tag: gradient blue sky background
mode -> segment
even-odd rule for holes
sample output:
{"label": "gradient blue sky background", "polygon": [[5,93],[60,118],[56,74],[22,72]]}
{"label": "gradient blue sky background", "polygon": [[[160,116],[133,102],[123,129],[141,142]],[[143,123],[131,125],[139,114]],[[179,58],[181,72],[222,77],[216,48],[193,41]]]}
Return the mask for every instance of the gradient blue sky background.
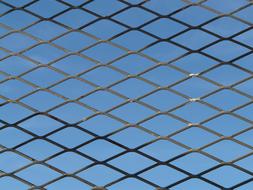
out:
{"label": "gradient blue sky background", "polygon": [[[23,182],[8,176],[0,177],[0,190],[22,190],[29,189],[28,181],[38,187],[61,176],[61,173],[75,173],[76,178],[67,176],[45,186],[49,190],[71,189],[76,190],[91,189],[92,186],[105,186],[127,174],[134,174],[161,161],[171,160],[170,164],[187,171],[185,174],[165,165],[159,165],[137,175],[159,187],[165,187],[187,177],[187,173],[197,174],[219,164],[219,161],[229,162],[249,153],[249,157],[234,162],[243,170],[230,166],[222,166],[202,176],[221,186],[229,188],[252,177],[253,168],[252,143],[253,130],[248,130],[253,124],[252,110],[253,80],[251,79],[253,71],[252,62],[253,30],[251,29],[253,17],[253,5],[232,14],[238,18],[225,17],[198,6],[191,6],[168,17],[160,18],[140,28],[145,32],[133,29],[157,17],[157,13],[163,15],[167,15],[196,1],[168,0],[152,0],[141,5],[154,13],[137,7],[132,7],[112,17],[114,21],[107,19],[100,19],[90,25],[87,24],[98,19],[98,15],[109,16],[131,4],[136,5],[141,0],[129,0],[124,3],[116,0],[95,0],[82,7],[99,15],[89,13],[79,9],[72,9],[58,16],[54,16],[72,5],[77,6],[85,2],[84,0],[65,0],[66,5],[54,0],[40,0],[24,9],[38,14],[33,16],[22,10],[9,11],[12,5],[18,7],[27,4],[31,0],[7,0],[0,2],[0,106],[0,155],[0,171],[4,173],[14,173],[17,178],[26,180]],[[226,14],[248,4],[247,0],[208,0],[202,4]],[[152,190],[154,187],[135,178],[126,178],[106,188],[109,190]],[[191,190],[196,189],[215,190],[219,188],[199,179],[190,179],[169,189],[176,190]],[[122,172],[114,170],[102,164],[94,164],[94,160],[103,161],[124,151],[124,148],[111,143],[115,142],[132,149],[154,140],[154,142],[138,149],[139,152],[127,152],[121,156],[106,162],[114,167],[119,168]],[[242,45],[238,44],[226,39],[202,50],[208,57],[198,52],[189,53],[188,50],[197,50],[219,39],[219,37],[233,38]],[[32,162],[29,158],[44,162],[62,171],[57,172],[39,163],[26,166]],[[215,20],[200,27],[210,31],[212,35],[199,29],[185,30],[190,26],[198,26],[211,19]],[[231,136],[245,129],[245,133],[235,136],[233,140],[218,140],[223,136]],[[230,114],[218,114],[223,111],[229,111],[243,104],[246,105]],[[251,182],[235,190],[247,190],[253,188],[253,183]],[[181,35],[171,38],[173,44],[167,40],[157,42],[157,38],[166,39],[183,31]],[[36,112],[47,112],[58,120],[42,114],[32,115]],[[70,126],[52,134],[50,132],[61,128],[69,122]],[[69,27],[76,29],[86,24],[87,26],[75,31],[67,32]],[[108,141],[92,138],[108,135]],[[169,136],[171,141],[158,139],[159,136]],[[188,151],[203,147],[203,153]],[[53,16],[54,22],[40,19],[40,17],[49,18]],[[233,65],[226,64],[215,67],[222,62],[230,63],[234,58]],[[220,87],[232,85],[234,89],[220,89]],[[132,102],[127,100],[139,98],[140,102]],[[173,158],[184,153],[188,154],[178,159]],[[93,114],[110,110],[109,114]],[[171,85],[180,80],[168,90],[163,88]],[[200,102],[189,101],[200,97]],[[246,146],[239,145],[236,141],[244,142]],[[10,31],[23,29],[24,33]],[[204,96],[216,90],[218,92],[208,96]],[[17,104],[6,100],[19,100]],[[66,104],[65,100],[78,100]],[[212,146],[205,147],[208,143],[215,142]],[[128,51],[140,51],[130,55]],[[170,110],[169,114],[158,114],[159,111],[165,113]],[[153,45],[143,50],[142,48],[153,43]],[[35,138],[46,135],[47,139]],[[79,145],[91,140],[86,146]],[[144,157],[141,153],[148,154],[150,158]],[[236,36],[242,29],[246,32]],[[108,43],[108,39],[119,47]],[[4,150],[15,147],[15,151]],[[63,152],[67,148],[76,150]],[[213,159],[204,154],[214,155]],[[206,104],[214,105],[215,110]],[[204,121],[215,115],[212,120]],[[76,173],[83,167],[88,168]],[[151,105],[154,109],[142,105]],[[172,109],[182,104],[179,109]],[[245,54],[240,60],[236,58]],[[188,77],[199,74],[199,77]],[[27,168],[18,172],[21,167]],[[244,79],[243,83],[235,84]],[[109,110],[114,106],[118,109]],[[87,184],[80,181],[81,177]],[[103,90],[104,86],[110,90]],[[51,143],[53,140],[58,146]],[[19,52],[17,55],[10,55]]]}

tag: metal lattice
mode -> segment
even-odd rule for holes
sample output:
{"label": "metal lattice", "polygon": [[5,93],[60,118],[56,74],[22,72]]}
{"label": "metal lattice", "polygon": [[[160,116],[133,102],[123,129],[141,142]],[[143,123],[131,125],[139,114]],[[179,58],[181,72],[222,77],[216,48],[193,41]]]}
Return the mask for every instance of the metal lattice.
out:
{"label": "metal lattice", "polygon": [[[1,55],[0,72],[0,186],[3,190],[16,189],[68,189],[67,184],[78,186],[69,189],[121,189],[226,189],[251,189],[253,182],[252,156],[253,152],[252,135],[252,81],[253,76],[252,63],[252,32],[253,10],[252,1],[240,0],[102,0],[21,0],[0,0],[0,33]],[[78,167],[71,171],[65,170],[68,165]],[[44,126],[48,122],[51,127]],[[102,129],[109,126],[108,131]],[[139,59],[143,60],[138,66]]]}

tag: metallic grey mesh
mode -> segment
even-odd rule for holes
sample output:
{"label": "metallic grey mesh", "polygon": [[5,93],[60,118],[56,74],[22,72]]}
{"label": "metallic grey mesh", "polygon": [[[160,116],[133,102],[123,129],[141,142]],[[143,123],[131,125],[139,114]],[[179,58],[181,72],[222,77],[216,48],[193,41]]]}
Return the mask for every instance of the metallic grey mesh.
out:
{"label": "metallic grey mesh", "polygon": [[[252,30],[252,2],[239,0],[223,1],[204,0],[198,1],[189,0],[173,1],[177,7],[171,6],[172,11],[164,13],[160,6],[167,1],[155,0],[133,1],[129,0],[107,1],[114,3],[110,11],[95,6],[103,1],[89,0],[78,1],[62,0],[47,1],[59,8],[43,12],[42,0],[30,0],[16,1],[0,0],[1,9],[0,22],[1,41],[0,85],[13,84],[16,90],[11,96],[5,95],[4,90],[0,91],[0,138],[13,139],[17,142],[7,147],[0,139],[0,157],[8,152],[19,158],[28,160],[26,164],[9,171],[0,169],[0,183],[16,183],[22,189],[24,184],[26,189],[57,189],[53,185],[68,177],[83,185],[84,189],[120,189],[124,186],[134,189],[180,189],[191,180],[198,180],[194,188],[199,189],[199,184],[204,184],[211,189],[240,189],[252,183],[253,169],[236,164],[245,159],[252,159],[253,149],[252,143],[241,140],[240,135],[251,133],[253,121],[250,110],[252,102],[252,91],[242,86],[253,78],[252,61],[240,62],[252,54],[252,42],[247,38],[239,37]],[[74,153],[79,159],[89,159],[91,163],[77,169],[73,172],[66,172],[63,166],[50,163],[50,160],[56,159],[69,152]],[[131,153],[140,156],[139,163],[146,159],[153,163],[133,172],[114,164],[116,160]],[[159,116],[165,116],[171,120],[183,123],[183,127],[171,131],[164,135],[153,128],[145,127],[148,122],[155,122]],[[106,167],[113,177],[115,171],[119,177],[111,179],[101,185],[92,180],[86,172],[98,166]],[[58,151],[39,159],[29,153],[31,143],[39,140],[48,143]],[[246,127],[229,134],[224,134],[214,128],[225,115],[230,117],[230,124],[236,121],[248,123]],[[104,134],[97,133],[87,124],[101,116],[118,123],[117,127]],[[86,147],[98,142],[107,145],[109,150],[119,149],[123,150],[102,159],[98,158],[92,154],[85,154]],[[41,124],[37,117],[45,118],[60,126],[42,134],[21,126],[25,123],[35,121],[34,125]],[[205,166],[211,161],[216,163],[211,167],[202,169],[195,173],[188,170],[182,163],[192,162],[188,155],[196,154],[205,159],[199,162]],[[46,179],[39,185],[34,182],[31,170],[34,166],[39,166],[51,172],[58,173],[54,177]],[[225,166],[238,173],[238,180],[228,188],[217,177]],[[181,30],[167,35],[166,31],[157,31],[155,23],[162,19],[168,19],[176,25],[182,26]],[[121,65],[121,61],[133,55],[132,62],[144,59],[148,66],[143,69],[138,70],[137,66],[133,66],[135,73]],[[66,69],[63,64],[69,57],[77,57],[86,64],[79,72]],[[228,31],[215,31],[216,25],[211,25],[223,19],[229,19],[245,27],[228,28]],[[17,65],[5,68],[5,61],[13,58],[22,60],[28,67],[21,72],[15,72]],[[193,54],[203,57],[201,61],[202,67],[193,72],[190,63],[182,61]],[[106,21],[124,29],[112,33],[101,30],[97,24],[101,21]],[[176,178],[172,172],[165,183],[158,181],[155,176],[168,169],[179,173],[184,177]],[[229,73],[234,71],[232,84],[220,80],[220,69],[230,67]],[[67,141],[68,135],[68,129],[71,135],[83,133],[82,142],[69,146]],[[85,43],[79,47],[63,40],[75,33],[78,39],[84,38]],[[193,105],[197,105],[200,112],[206,112],[205,117],[195,121],[189,120],[190,114],[196,114]],[[217,152],[224,142],[232,143],[230,154]],[[203,134],[203,144],[201,139],[189,139],[194,130],[201,130]],[[131,140],[135,133],[140,134],[137,146],[126,143],[124,138]],[[200,84],[212,90],[194,94],[195,86]],[[225,91],[229,95],[238,97],[226,107],[225,103],[226,99]],[[220,51],[225,51],[226,47],[240,47],[224,56]],[[50,33],[43,23],[54,25],[54,33]],[[162,159],[162,154],[167,151],[174,155],[167,159]],[[219,2],[228,5],[227,12],[220,9]],[[75,81],[76,92],[67,89],[73,84],[69,81]],[[136,20],[127,20],[128,14],[136,14]],[[167,74],[162,79],[156,74],[161,70]],[[48,104],[42,105],[35,98],[47,100]],[[169,99],[159,94],[161,91],[170,94]],[[190,37],[194,39],[189,45],[183,41]],[[192,141],[199,141],[200,145],[196,147],[191,146]],[[66,134],[57,140],[53,138],[62,132]],[[136,85],[135,90],[126,85],[129,81],[133,81],[130,85]],[[30,178],[23,177],[25,171],[31,172]],[[168,51],[165,55],[155,54],[160,50]],[[211,60],[213,64],[205,66],[205,59]],[[41,77],[40,71],[46,72],[47,79]],[[42,151],[44,145],[39,143],[37,151]],[[85,113],[83,117],[72,120],[80,113]],[[184,151],[177,153],[173,147],[178,147]],[[129,32],[136,32],[133,39],[129,36]],[[215,96],[218,98],[218,102],[208,99]],[[99,54],[104,51],[111,52],[109,55]],[[101,74],[103,79],[92,80]],[[107,75],[111,75],[114,80],[107,80]],[[166,107],[168,101],[176,104]],[[128,41],[137,39],[136,43],[128,43]],[[21,35],[16,38],[9,38],[13,35]],[[20,44],[17,49],[11,44]],[[213,40],[205,42],[211,35]],[[97,31],[101,36],[95,34],[90,31]],[[156,174],[155,169],[163,167]],[[196,10],[187,14],[188,9]],[[221,21],[222,26],[229,21]],[[20,20],[17,25],[13,20]],[[137,118],[130,118],[133,113]],[[247,150],[238,153],[239,149]],[[71,83],[64,87],[67,81]],[[106,102],[100,102],[104,97]],[[177,135],[183,135],[181,140]],[[171,75],[173,80],[168,82]],[[106,95],[111,96],[107,101]],[[166,148],[165,143],[171,144]],[[72,158],[69,154],[70,165]],[[74,11],[79,11],[76,16]],[[196,35],[188,32],[196,32]],[[139,186],[135,186],[137,180]],[[208,141],[210,135],[212,140]],[[234,150],[235,154],[231,157]]]}

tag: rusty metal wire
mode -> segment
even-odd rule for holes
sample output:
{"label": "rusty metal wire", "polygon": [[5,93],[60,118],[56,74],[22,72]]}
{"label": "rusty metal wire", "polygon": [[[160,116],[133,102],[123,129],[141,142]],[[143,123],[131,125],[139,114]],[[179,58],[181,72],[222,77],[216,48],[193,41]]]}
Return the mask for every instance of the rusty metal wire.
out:
{"label": "rusty metal wire", "polygon": [[[211,186],[215,189],[237,189],[251,183],[253,179],[253,171],[236,163],[253,155],[253,146],[238,139],[237,137],[253,129],[253,120],[240,114],[240,111],[253,103],[251,94],[237,87],[253,78],[253,70],[249,67],[244,67],[236,63],[242,59],[252,54],[252,47],[250,43],[244,43],[236,38],[241,35],[252,30],[252,14],[250,19],[238,16],[240,12],[252,7],[252,1],[244,1],[243,5],[237,7],[231,11],[223,12],[208,4],[209,0],[192,1],[188,0],[180,0],[183,5],[166,14],[162,14],[154,7],[146,5],[157,0],[134,1],[120,0],[114,2],[122,3],[122,7],[105,16],[92,8],[92,3],[101,1],[91,0],[85,0],[78,4],[73,1],[61,0],[50,1],[65,7],[47,18],[30,8],[43,0],[22,1],[20,7],[7,0],[0,0],[0,7],[6,8],[6,11],[2,11],[0,17],[0,29],[6,31],[0,36],[0,41],[5,39],[14,34],[19,34],[34,41],[32,45],[14,51],[5,46],[1,46],[0,79],[0,85],[13,81],[17,81],[23,84],[30,86],[32,90],[17,97],[12,98],[0,93],[1,100],[0,105],[1,109],[11,105],[20,106],[31,113],[27,116],[20,118],[13,123],[4,118],[20,113],[15,113],[15,109],[8,112],[0,110],[0,132],[11,128],[30,135],[30,139],[22,141],[14,146],[8,147],[0,144],[0,156],[7,152],[11,152],[30,161],[31,162],[8,173],[0,168],[0,188],[7,176],[26,185],[30,189],[45,189],[49,186],[67,177],[71,177],[93,189],[108,189],[130,178],[144,183],[151,189],[174,189],[191,179],[198,179]],[[154,162],[150,166],[131,174],[119,167],[115,166],[110,162],[128,153],[136,153]],[[227,136],[206,126],[207,123],[225,115],[229,115],[250,125],[246,128]],[[92,163],[71,173],[66,172],[61,168],[47,162],[67,152],[71,152],[92,161]],[[173,163],[193,153],[197,153],[219,163],[214,166],[195,174]],[[78,175],[97,165],[103,165],[121,174],[122,176],[102,186]],[[103,140],[124,150],[102,161],[81,151],[80,148],[99,140]],[[217,170],[225,166],[230,166],[240,172],[251,176],[229,187],[225,187],[219,182],[205,176]],[[161,115],[165,115],[180,122],[184,123],[184,127],[164,136],[142,125]],[[229,162],[205,150],[225,141],[233,142],[250,150],[242,155],[237,155]],[[168,179],[165,187],[141,175],[159,166],[167,166],[185,175],[182,179],[172,181]],[[161,160],[142,150],[162,140],[183,148],[184,152],[165,160]],[[49,180],[40,185],[33,184],[33,180],[22,178],[19,173],[35,165],[42,165],[60,174],[59,176]],[[144,133],[153,136],[153,140],[143,143],[136,147],[132,148],[115,140],[111,137],[132,128],[140,130]],[[44,116],[60,123],[61,127],[42,135],[38,135],[28,129],[20,127],[22,123],[29,121],[38,116]],[[19,150],[36,140],[43,140],[61,149],[62,150],[41,160]],[[204,144],[198,148],[194,148],[189,145],[174,138],[177,135],[195,128],[203,130],[206,135],[214,135],[216,140]],[[83,127],[82,124],[93,119],[98,116],[105,116],[122,124],[123,126],[104,135],[97,134],[88,128]],[[82,143],[70,148],[64,144],[53,140],[49,137],[71,127],[93,137],[88,140],[84,138]],[[235,93],[250,100],[227,110],[205,100],[225,90],[229,90],[229,94]],[[168,18],[186,28],[170,36],[163,38],[157,33],[150,32],[144,28],[162,18]],[[191,72],[176,64],[175,63],[194,53],[197,53],[215,62],[215,64],[196,73]],[[185,100],[173,107],[169,107],[164,111],[144,99],[157,93],[163,89]],[[176,112],[193,103],[198,103],[216,112],[197,123],[190,121]],[[198,97],[190,97],[184,90],[180,91],[174,87],[192,79],[200,79],[208,84],[217,88]],[[213,36],[216,39],[195,49],[174,40],[192,30],[197,30]],[[242,29],[229,36],[224,36],[204,27],[222,18],[229,18],[246,26]],[[215,78],[211,78],[206,75],[224,66],[228,66],[247,74],[247,77],[237,80],[230,85],[224,85]],[[84,29],[94,25],[101,20],[108,20],[126,29],[106,39],[101,38]],[[169,43],[185,51],[181,55],[177,55],[168,61],[162,61],[145,50],[163,42]],[[152,87],[153,89],[137,97],[132,98],[114,88],[130,79],[136,79]],[[150,67],[135,74],[129,72],[123,67],[117,67],[114,63],[131,55],[137,55],[152,63]],[[152,37],[154,41],[135,50],[114,41],[132,31],[136,31],[147,37]],[[100,92],[105,92],[123,100],[119,103],[102,110],[81,100]],[[225,60],[220,57],[206,51],[209,48],[223,42],[227,42],[235,44],[248,50],[242,53],[236,52],[231,59]],[[56,40],[75,32],[93,40],[91,44],[74,51],[58,44]],[[56,91],[53,89],[74,78],[82,84],[88,85],[93,88],[87,92],[81,94],[76,98],[70,98],[63,92]],[[135,27],[115,17],[135,7],[152,15],[153,17]],[[33,27],[38,26],[43,20],[64,28],[64,32],[49,39],[43,39],[28,30]],[[192,7],[196,7],[215,15],[211,19],[207,19],[199,24],[193,25],[175,15],[182,13]],[[126,117],[120,117],[114,112],[130,104],[135,104],[153,113],[132,123]],[[54,111],[70,104],[80,107],[92,113],[86,117],[82,117],[79,121],[71,122],[63,116],[56,116]],[[93,66],[73,74],[55,64],[71,56],[78,56],[86,62],[91,62]],[[184,77],[164,86],[146,75],[160,68],[170,69],[175,73],[182,73]],[[54,97],[60,98],[62,101],[43,110],[24,100],[39,92],[45,92]],[[75,28],[56,19],[65,15],[73,10],[77,10],[91,15],[95,18]],[[88,77],[84,76],[99,69],[108,69],[112,72],[116,72],[124,77],[105,85],[97,84]],[[40,69],[48,69],[62,76],[59,80],[45,86],[38,84],[25,76],[36,72]],[[12,57],[19,57],[34,66],[23,72],[16,74],[9,73],[3,69],[2,63]],[[1,19],[18,11],[34,17],[34,21],[19,28],[3,23]],[[47,45],[63,53],[45,62],[28,55],[30,51],[43,45]],[[86,52],[104,44],[123,52],[107,61],[100,61],[98,57],[99,52],[90,55]],[[74,16],[70,19],[87,19],[86,17],[76,18]],[[203,39],[199,38],[196,43],[201,43]],[[18,87],[17,91],[23,90]],[[194,188],[198,189],[197,183]],[[224,0],[225,4],[230,2]],[[158,4],[163,2],[158,0]],[[18,16],[13,17],[18,20]],[[194,115],[194,110],[190,111]]]}

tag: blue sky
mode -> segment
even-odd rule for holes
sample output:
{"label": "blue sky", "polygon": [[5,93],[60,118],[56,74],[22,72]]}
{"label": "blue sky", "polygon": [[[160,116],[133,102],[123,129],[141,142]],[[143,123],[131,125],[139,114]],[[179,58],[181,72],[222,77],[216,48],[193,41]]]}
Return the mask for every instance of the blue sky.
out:
{"label": "blue sky", "polygon": [[[0,189],[7,190],[11,189],[20,190],[28,189],[33,185],[38,187],[42,186],[49,190],[68,189],[90,189],[94,186],[105,186],[109,190],[125,190],[129,189],[152,190],[156,187],[169,187],[173,190],[188,190],[197,189],[214,190],[220,187],[230,188],[244,181],[252,178],[253,166],[252,145],[252,84],[252,49],[253,33],[251,27],[253,5],[234,13],[237,8],[249,5],[247,0],[209,0],[201,4],[207,7],[186,5],[197,0],[152,0],[145,3],[140,7],[127,7],[140,3],[141,0],[118,1],[114,0],[97,0],[84,4],[81,9],[70,9],[63,14],[57,15],[71,6],[83,5],[83,0],[70,1],[40,0],[26,7],[26,11],[20,10],[11,10],[12,6],[17,7],[27,4],[29,0],[17,1],[9,0],[0,2],[0,141],[0,171],[4,173],[14,172],[14,177],[0,176]],[[196,175],[218,165],[222,162],[232,162],[236,165],[222,165],[198,178],[189,178],[189,174]],[[220,17],[218,12],[214,13],[207,9],[213,9],[225,14],[233,11],[233,16]],[[252,189],[253,183],[249,182],[235,190]],[[113,16],[101,20],[98,16]],[[135,174],[135,177],[123,177],[128,174]],[[168,161],[168,165],[156,164]],[[66,178],[62,174],[74,174]],[[16,149],[10,152],[5,148]],[[50,18],[50,20],[41,20],[41,18]],[[249,154],[243,159],[237,158]],[[33,159],[41,162],[33,163]],[[125,11],[114,14],[122,9]],[[94,163],[101,160],[102,164]],[[126,151],[131,148],[136,151]],[[178,185],[172,185],[181,180]],[[168,16],[158,17],[159,14]],[[70,28],[77,29],[70,32]],[[174,12],[179,9],[183,11]]]}

